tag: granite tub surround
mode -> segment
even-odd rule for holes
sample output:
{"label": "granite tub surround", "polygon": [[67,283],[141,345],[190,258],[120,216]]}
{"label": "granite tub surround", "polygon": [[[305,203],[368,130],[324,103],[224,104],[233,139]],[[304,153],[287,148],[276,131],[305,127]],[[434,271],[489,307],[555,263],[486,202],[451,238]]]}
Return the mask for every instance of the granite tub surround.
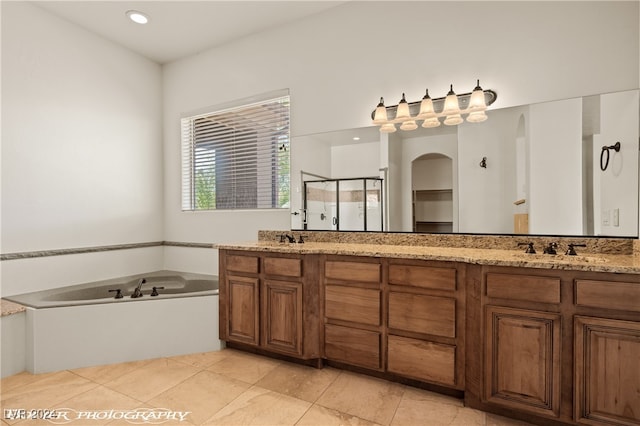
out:
{"label": "granite tub surround", "polygon": [[17,303],[2,299],[0,299],[0,304],[1,316],[6,316],[26,311],[26,307]]}
{"label": "granite tub surround", "polygon": [[[633,255],[633,241],[624,239],[595,239],[587,248],[579,247],[577,256],[568,256],[563,254],[567,243],[586,243],[586,239],[579,241],[565,238],[564,242],[560,238],[532,237],[524,238],[514,237],[424,234],[398,234],[315,232],[303,233],[307,238],[304,244],[280,243],[279,235],[292,231],[260,231],[258,241],[233,244],[218,244],[217,249],[234,249],[269,252],[307,254],[347,255],[461,262],[470,264],[565,270],[640,274],[640,256]],[[559,242],[558,255],[550,255],[542,254],[544,247],[550,242]],[[537,250],[536,254],[524,254],[524,248],[517,245],[521,242],[533,242]],[[321,241],[332,237],[333,241]]]}

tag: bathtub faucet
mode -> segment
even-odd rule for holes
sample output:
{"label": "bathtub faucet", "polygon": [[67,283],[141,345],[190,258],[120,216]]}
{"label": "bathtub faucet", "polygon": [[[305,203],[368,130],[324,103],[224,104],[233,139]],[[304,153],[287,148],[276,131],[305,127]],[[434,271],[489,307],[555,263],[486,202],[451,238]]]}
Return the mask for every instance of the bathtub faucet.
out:
{"label": "bathtub faucet", "polygon": [[138,284],[133,293],[131,296],[131,298],[138,298],[143,296],[141,289],[142,286],[145,282],[146,284],[146,279],[143,278],[139,280]]}

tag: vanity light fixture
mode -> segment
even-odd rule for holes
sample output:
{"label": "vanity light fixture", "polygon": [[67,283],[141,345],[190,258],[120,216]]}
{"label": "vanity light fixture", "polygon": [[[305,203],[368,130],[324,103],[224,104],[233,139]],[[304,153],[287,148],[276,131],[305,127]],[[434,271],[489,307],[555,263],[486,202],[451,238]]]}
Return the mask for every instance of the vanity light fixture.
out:
{"label": "vanity light fixture", "polygon": [[128,18],[134,22],[138,24],[146,24],[149,20],[148,16],[142,12],[135,10],[129,10],[125,12],[125,13]]}
{"label": "vanity light fixture", "polygon": [[457,125],[464,121],[462,115],[467,115],[466,121],[474,123],[485,121],[487,117],[485,112],[488,106],[495,102],[497,95],[492,89],[484,90],[480,87],[478,79],[476,86],[471,93],[466,93],[458,95],[454,92],[452,84],[446,97],[432,99],[429,95],[428,89],[421,101],[407,103],[404,92],[398,105],[392,106],[385,106],[383,97],[372,114],[373,124],[381,126],[380,133],[391,133],[396,131],[396,124],[400,124],[400,129],[406,131],[415,130],[418,126],[415,120],[422,120],[422,127],[429,128],[440,126],[440,117],[446,117],[443,121],[445,125]]}

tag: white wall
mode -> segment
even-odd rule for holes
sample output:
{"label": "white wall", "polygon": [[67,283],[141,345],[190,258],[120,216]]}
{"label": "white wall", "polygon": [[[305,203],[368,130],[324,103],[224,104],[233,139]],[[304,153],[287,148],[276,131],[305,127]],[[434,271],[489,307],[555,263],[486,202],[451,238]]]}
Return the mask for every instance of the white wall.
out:
{"label": "white wall", "polygon": [[571,99],[560,101],[531,105],[530,110],[529,133],[530,141],[529,176],[530,196],[531,200],[529,214],[529,232],[560,235],[581,235],[583,228],[583,213],[582,190],[575,190],[582,187],[582,99]]}
{"label": "white wall", "polygon": [[[459,231],[474,233],[513,233],[513,203],[516,199],[516,142],[519,118],[522,112],[520,108],[510,108],[490,112],[488,120],[478,125],[474,123],[465,123],[458,126],[459,217]],[[480,162],[486,157],[486,168],[480,167]]]}
{"label": "white wall", "polygon": [[[2,224],[1,247],[2,253],[159,241],[163,239],[163,214],[161,120],[161,67],[154,63],[25,2],[2,2]],[[65,256],[2,262],[2,294],[7,295],[63,284],[68,285],[93,277],[98,279],[116,276],[163,262],[161,250],[149,248],[144,262],[132,266],[127,260],[141,257],[126,251],[119,253]]]}
{"label": "white wall", "polygon": [[[625,197],[624,194],[638,192],[638,160],[639,118],[637,113],[639,102],[638,91],[602,95],[600,102],[601,111],[600,120],[600,132],[599,144],[594,144],[594,179],[599,179],[599,210],[601,217],[599,228],[602,235],[637,235],[638,231],[636,217],[638,207],[636,197]],[[610,157],[608,167],[604,172],[600,170],[600,155],[602,146],[611,146],[617,142],[621,143],[620,152],[609,151]],[[618,224],[614,223],[614,210],[618,211],[619,219]],[[608,226],[602,220],[603,216],[609,216]]]}
{"label": "white wall", "polygon": [[342,145],[331,147],[331,178],[337,178],[377,177],[379,175],[380,161],[380,156],[379,141],[366,143]]}
{"label": "white wall", "polygon": [[[180,211],[179,116],[184,112],[282,88],[289,88],[291,96],[292,136],[370,125],[370,113],[381,95],[390,103],[395,103],[405,91],[410,100],[418,100],[429,86],[431,93],[444,95],[450,82],[460,91],[471,89],[477,77],[483,86],[498,91],[497,108],[639,87],[638,4],[633,2],[388,2],[350,2],[303,20],[234,42],[164,66],[165,185],[166,239],[222,241],[254,239],[256,228],[288,229],[290,212],[246,212],[229,216],[217,212],[207,213],[196,219]],[[400,72],[397,58],[403,58]],[[434,40],[418,43],[414,40]]]}

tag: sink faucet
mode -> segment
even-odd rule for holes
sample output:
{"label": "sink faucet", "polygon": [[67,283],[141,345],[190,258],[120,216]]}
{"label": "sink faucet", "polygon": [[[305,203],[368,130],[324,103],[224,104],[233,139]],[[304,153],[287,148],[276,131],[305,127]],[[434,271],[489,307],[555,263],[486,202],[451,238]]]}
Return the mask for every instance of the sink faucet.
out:
{"label": "sink faucet", "polygon": [[586,247],[586,244],[568,244],[568,248],[565,254],[574,256],[578,254],[577,253],[575,250],[575,247]]}
{"label": "sink faucet", "polygon": [[544,248],[543,253],[545,254],[549,254],[553,255],[557,254],[557,252],[558,244],[555,242],[550,242],[547,247]]}
{"label": "sink faucet", "polygon": [[137,285],[132,295],[131,294],[131,298],[138,298],[143,296],[142,291],[141,293],[141,288],[144,283],[146,283],[146,279],[143,278],[139,280]]}

